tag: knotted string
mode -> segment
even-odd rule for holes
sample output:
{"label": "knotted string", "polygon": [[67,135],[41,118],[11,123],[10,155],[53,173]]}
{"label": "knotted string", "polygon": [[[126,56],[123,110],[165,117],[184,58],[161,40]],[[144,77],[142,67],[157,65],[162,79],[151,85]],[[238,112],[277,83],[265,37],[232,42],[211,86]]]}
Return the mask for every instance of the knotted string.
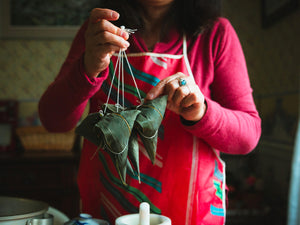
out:
{"label": "knotted string", "polygon": [[[141,105],[143,101],[143,100],[141,96],[134,76],[132,71],[131,66],[128,60],[126,53],[124,49],[120,49],[118,55],[118,56],[115,67],[114,66],[114,71],[111,83],[106,102],[105,108],[103,113],[105,114],[107,110],[107,106],[110,98],[111,92],[115,77],[116,77],[116,73],[118,70],[117,93],[117,100],[116,104],[117,112],[119,112],[119,107],[122,111],[126,109],[125,104],[125,93],[124,88],[125,90],[124,83],[124,57],[125,59],[125,64],[126,62],[129,69],[129,73],[131,76],[135,86],[140,102]],[[135,32],[137,30],[129,29],[128,29],[121,25],[121,29],[126,31],[127,33],[131,34]],[[122,105],[120,104],[120,88],[121,88],[122,94],[121,92],[122,98]],[[120,83],[121,83],[121,87],[120,87]]]}

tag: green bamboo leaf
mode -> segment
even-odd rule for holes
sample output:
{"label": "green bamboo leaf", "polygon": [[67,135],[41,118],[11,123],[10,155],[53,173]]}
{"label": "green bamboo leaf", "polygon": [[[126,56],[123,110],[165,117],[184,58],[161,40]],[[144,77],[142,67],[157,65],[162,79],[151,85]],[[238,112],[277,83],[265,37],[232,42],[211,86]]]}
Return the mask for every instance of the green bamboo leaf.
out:
{"label": "green bamboo leaf", "polygon": [[128,157],[130,161],[131,162],[133,167],[136,172],[137,173],[132,173],[134,174],[138,177],[139,183],[140,181],[140,176],[139,159],[139,147],[137,133],[136,129],[134,129],[130,137],[128,147]]}
{"label": "green bamboo leaf", "polygon": [[167,102],[167,97],[166,95],[155,99],[151,101],[148,101],[139,107],[137,108],[142,112],[137,116],[135,126],[137,129],[141,139],[152,163],[154,164],[156,153],[158,130],[163,119]]}
{"label": "green bamboo leaf", "polygon": [[101,148],[104,146],[103,138],[100,131],[96,126],[95,128],[95,124],[99,122],[104,117],[98,112],[96,113],[92,113],[87,116],[76,128],[75,131],[78,135],[82,136],[88,140]]}

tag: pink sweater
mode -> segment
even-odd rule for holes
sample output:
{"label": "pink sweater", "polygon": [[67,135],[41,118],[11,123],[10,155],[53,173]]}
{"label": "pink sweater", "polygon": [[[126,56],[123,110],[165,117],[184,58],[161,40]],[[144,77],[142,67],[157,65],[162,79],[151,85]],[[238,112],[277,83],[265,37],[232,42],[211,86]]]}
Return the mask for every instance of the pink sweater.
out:
{"label": "pink sweater", "polygon": [[[195,38],[188,38],[187,44],[189,61],[196,81],[206,98],[207,104],[207,111],[204,117],[197,124],[190,126],[182,126],[194,135],[202,139],[212,147],[226,153],[233,154],[246,154],[255,148],[261,133],[261,121],[254,103],[244,55],[238,38],[235,31],[227,19],[221,18],[213,27]],[[55,132],[62,132],[74,128],[81,117],[89,99],[92,113],[98,109],[97,99],[92,97],[100,88],[108,73],[104,71],[98,78],[89,79],[85,73],[82,59],[85,49],[84,33],[87,25],[86,22],[80,29],[73,42],[69,53],[56,79],[48,88],[40,100],[39,109],[41,121],[48,130]],[[182,38],[178,33],[173,32],[162,42],[156,44],[153,51],[158,53],[181,54],[182,50],[181,42]],[[147,52],[147,47],[141,38],[136,34],[130,39],[131,45],[127,51],[131,52]]]}

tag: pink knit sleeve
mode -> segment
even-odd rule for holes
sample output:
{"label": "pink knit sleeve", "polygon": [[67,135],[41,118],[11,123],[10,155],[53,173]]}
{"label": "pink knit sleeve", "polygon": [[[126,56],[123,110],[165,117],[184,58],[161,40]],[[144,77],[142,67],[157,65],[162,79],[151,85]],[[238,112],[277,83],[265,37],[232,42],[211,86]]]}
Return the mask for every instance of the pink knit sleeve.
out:
{"label": "pink knit sleeve", "polygon": [[41,98],[39,104],[39,115],[42,123],[48,131],[57,132],[63,132],[74,128],[81,117],[89,99],[96,93],[107,76],[107,70],[101,73],[101,75],[97,78],[91,79],[86,75],[83,64],[83,56],[85,49],[84,33],[86,29],[87,23],[85,23],[78,32],[74,39],[68,55],[61,68],[59,73],[53,82],[49,86]]}
{"label": "pink knit sleeve", "polygon": [[237,34],[227,19],[221,19],[218,23],[212,30],[209,36],[209,40],[207,43],[210,49],[210,61],[206,76],[210,76],[212,81],[209,88],[212,96],[206,96],[207,106],[207,112],[200,122],[194,125],[184,127],[196,136],[202,139],[214,148],[223,152],[233,154],[245,154],[254,149],[257,144],[261,134],[261,121],[252,96],[252,90],[249,79],[244,55]]}

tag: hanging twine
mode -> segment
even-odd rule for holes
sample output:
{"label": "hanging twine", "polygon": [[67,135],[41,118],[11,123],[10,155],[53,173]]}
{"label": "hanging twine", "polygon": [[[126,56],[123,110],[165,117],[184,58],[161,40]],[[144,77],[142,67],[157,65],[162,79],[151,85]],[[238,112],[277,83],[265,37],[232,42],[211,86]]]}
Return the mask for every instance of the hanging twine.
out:
{"label": "hanging twine", "polygon": [[[141,105],[143,101],[141,96],[134,76],[129,62],[126,53],[124,49],[120,49],[118,55],[118,56],[114,70],[113,76],[109,91],[104,110],[104,114],[106,113],[107,109],[108,102],[110,97],[114,79],[115,79],[117,73],[118,80],[117,87],[117,102],[115,105],[117,109],[118,113],[120,108],[120,110],[125,110],[126,108],[124,104],[125,100],[124,98],[125,94],[124,89],[124,60],[125,58],[125,63],[127,63],[129,70],[131,77],[132,77]],[[121,26],[121,29],[125,31],[130,35],[136,32],[136,29],[129,29],[124,27],[126,26]],[[120,93],[121,91],[122,99],[122,106],[120,103]]]}

